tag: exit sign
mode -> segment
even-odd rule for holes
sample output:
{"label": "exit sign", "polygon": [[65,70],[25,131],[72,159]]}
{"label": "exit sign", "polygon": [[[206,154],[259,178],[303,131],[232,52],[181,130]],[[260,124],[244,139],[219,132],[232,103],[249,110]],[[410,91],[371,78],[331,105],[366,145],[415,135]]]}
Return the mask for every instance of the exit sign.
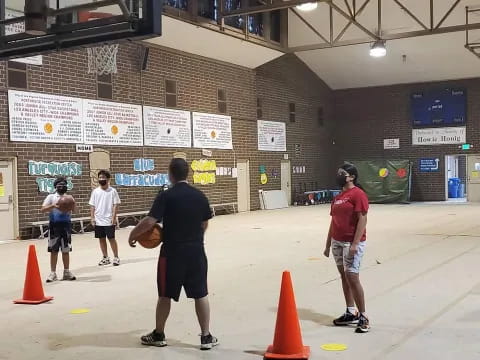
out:
{"label": "exit sign", "polygon": [[461,147],[462,150],[469,150],[474,147],[472,146],[474,145],[468,144],[462,144]]}

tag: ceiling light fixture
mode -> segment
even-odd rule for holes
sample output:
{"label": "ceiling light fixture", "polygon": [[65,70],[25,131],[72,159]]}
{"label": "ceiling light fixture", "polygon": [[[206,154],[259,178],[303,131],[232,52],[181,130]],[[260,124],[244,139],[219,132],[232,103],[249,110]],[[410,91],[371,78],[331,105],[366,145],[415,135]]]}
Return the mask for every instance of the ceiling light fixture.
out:
{"label": "ceiling light fixture", "polygon": [[301,11],[311,11],[316,9],[318,5],[317,2],[311,2],[302,4],[296,6],[296,10],[297,9]]}
{"label": "ceiling light fixture", "polygon": [[386,52],[385,41],[379,40],[372,44],[372,45],[369,53],[371,57],[382,57],[386,55]]}

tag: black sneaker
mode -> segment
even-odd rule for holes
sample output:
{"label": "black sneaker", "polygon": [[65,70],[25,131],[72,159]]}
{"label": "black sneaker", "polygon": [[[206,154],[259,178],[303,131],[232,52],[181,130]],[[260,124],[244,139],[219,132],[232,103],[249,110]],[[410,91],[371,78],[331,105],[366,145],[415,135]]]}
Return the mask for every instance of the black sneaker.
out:
{"label": "black sneaker", "polygon": [[141,337],[141,343],[144,345],[162,347],[167,346],[167,344],[164,333],[157,333],[155,329],[152,332],[148,334]]}
{"label": "black sneaker", "polygon": [[353,324],[357,324],[359,320],[358,315],[359,314],[352,314],[348,311],[346,311],[343,315],[333,321],[334,325],[337,326],[345,326]]}
{"label": "black sneaker", "polygon": [[203,336],[201,336],[201,350],[209,350],[218,345],[219,344],[218,339],[213,336],[210,333],[209,335]]}
{"label": "black sneaker", "polygon": [[358,333],[365,333],[369,332],[370,329],[369,320],[367,317],[362,314],[361,314],[358,320],[357,328],[356,328],[355,332]]}

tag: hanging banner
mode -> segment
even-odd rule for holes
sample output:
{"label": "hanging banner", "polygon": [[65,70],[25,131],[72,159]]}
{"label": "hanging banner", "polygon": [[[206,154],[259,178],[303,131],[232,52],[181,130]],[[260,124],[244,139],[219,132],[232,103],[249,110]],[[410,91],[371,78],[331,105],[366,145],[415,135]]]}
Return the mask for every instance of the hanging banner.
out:
{"label": "hanging banner", "polygon": [[191,123],[190,112],[184,111],[160,108],[156,107],[144,106],[143,110],[145,145],[150,146],[172,147],[181,148],[191,148]]}
{"label": "hanging banner", "polygon": [[231,122],[231,117],[229,116],[211,114],[199,113],[193,112],[193,144],[195,148],[233,149]]}
{"label": "hanging banner", "polygon": [[82,100],[78,98],[67,97],[12,90],[8,91],[10,135],[10,141],[35,142],[62,143],[83,143],[82,105]]}
{"label": "hanging banner", "polygon": [[263,151],[277,151],[286,152],[286,124],[282,122],[278,122],[258,120],[257,122],[258,142],[258,150]]}
{"label": "hanging banner", "polygon": [[449,127],[447,128],[414,129],[412,131],[412,145],[431,145],[454,144],[462,144],[466,142],[466,127]]}
{"label": "hanging banner", "polygon": [[83,104],[85,135],[85,144],[115,145],[132,146],[143,146],[142,106],[138,105],[120,103],[103,101],[84,99]]}

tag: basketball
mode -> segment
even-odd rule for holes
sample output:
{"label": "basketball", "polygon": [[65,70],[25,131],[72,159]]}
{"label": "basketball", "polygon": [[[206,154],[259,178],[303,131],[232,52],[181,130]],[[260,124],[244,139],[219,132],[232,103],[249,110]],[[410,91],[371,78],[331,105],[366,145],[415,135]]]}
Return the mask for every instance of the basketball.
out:
{"label": "basketball", "polygon": [[68,195],[65,195],[61,196],[57,203],[57,205],[60,211],[64,212],[68,212],[73,210],[75,205],[75,202],[72,196]]}
{"label": "basketball", "polygon": [[137,241],[142,247],[150,249],[157,247],[162,241],[162,230],[159,224],[156,224],[153,229],[148,232],[144,233],[142,236],[135,240],[137,240]]}

